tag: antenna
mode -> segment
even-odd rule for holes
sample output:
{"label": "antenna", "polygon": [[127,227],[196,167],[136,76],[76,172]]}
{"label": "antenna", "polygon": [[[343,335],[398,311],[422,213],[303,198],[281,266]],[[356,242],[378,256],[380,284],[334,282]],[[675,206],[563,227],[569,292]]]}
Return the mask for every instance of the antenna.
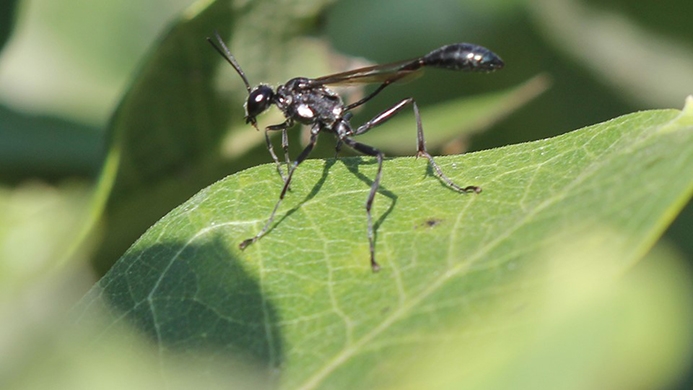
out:
{"label": "antenna", "polygon": [[213,42],[213,40],[209,37],[206,38],[209,43],[213,46],[215,50],[223,56],[227,61],[236,71],[240,76],[245,84],[246,88],[249,94],[251,91],[251,87],[245,74],[236,60],[233,56],[228,48],[223,41],[221,37],[217,31],[215,31],[215,36],[219,46]]}

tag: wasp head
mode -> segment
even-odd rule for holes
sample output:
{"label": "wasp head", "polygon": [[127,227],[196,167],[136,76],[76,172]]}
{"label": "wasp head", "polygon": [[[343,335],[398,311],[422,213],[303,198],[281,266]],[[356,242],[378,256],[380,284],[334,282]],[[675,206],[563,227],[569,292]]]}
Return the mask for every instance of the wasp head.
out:
{"label": "wasp head", "polygon": [[274,96],[274,92],[271,87],[261,84],[251,90],[249,94],[248,99],[245,105],[246,116],[245,117],[246,123],[250,123],[256,127],[256,117],[269,108],[273,101]]}

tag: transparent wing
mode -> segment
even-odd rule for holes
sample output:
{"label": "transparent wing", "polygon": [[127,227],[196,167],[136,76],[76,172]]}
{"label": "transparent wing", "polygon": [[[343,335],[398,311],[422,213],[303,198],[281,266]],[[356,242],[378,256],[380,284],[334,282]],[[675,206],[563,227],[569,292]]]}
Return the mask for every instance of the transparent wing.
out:
{"label": "transparent wing", "polygon": [[438,48],[423,56],[418,58],[386,64],[370,66],[325,76],[310,80],[315,85],[348,85],[368,83],[390,83],[421,74],[421,70],[425,67],[429,67],[459,71],[486,72],[497,70],[503,67],[503,62],[496,54],[481,46],[467,43],[457,43]]}
{"label": "transparent wing", "polygon": [[419,62],[419,59],[394,62],[387,64],[369,66],[329,75],[310,80],[317,85],[334,85],[338,86],[362,84],[390,82],[398,81],[405,78],[415,77],[421,74],[422,66]]}

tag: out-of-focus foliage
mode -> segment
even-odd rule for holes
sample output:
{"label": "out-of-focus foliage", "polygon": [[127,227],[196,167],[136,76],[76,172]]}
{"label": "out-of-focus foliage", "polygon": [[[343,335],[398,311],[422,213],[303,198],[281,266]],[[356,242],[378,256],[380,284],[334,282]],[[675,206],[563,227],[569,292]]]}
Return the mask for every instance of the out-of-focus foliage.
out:
{"label": "out-of-focus foliage", "polygon": [[[120,346],[143,344],[124,326],[107,339],[105,350],[79,353],[81,342],[100,338],[104,320],[83,321],[77,331],[61,324],[75,320],[63,313],[94,283],[93,266],[102,274],[148,226],[202,187],[240,169],[270,161],[261,135],[242,123],[243,86],[235,73],[222,63],[203,38],[216,30],[223,32],[252,82],[278,83],[296,75],[316,76],[367,61],[384,62],[415,56],[446,43],[464,40],[489,47],[505,60],[507,68],[491,75],[451,75],[443,71],[428,71],[424,77],[389,89],[355,115],[354,123],[363,122],[405,96],[414,96],[421,107],[424,126],[437,153],[485,149],[549,137],[635,111],[656,108],[682,108],[685,97],[693,93],[693,36],[690,25],[693,1],[636,2],[625,0],[446,0],[427,2],[411,0],[265,1],[160,0],[137,3],[112,1],[86,2],[40,0],[0,1],[0,220],[0,278],[5,281],[0,289],[0,388],[42,388],[46,383],[29,379],[62,375],[64,387],[76,388],[85,375],[118,388],[137,386],[156,387],[160,378],[144,370],[168,352],[147,346],[123,350]],[[687,206],[665,233],[662,245],[674,248],[663,268],[645,266],[601,296],[622,308],[634,299],[655,308],[657,304],[637,296],[633,283],[643,282],[663,302],[668,298],[663,275],[678,275],[690,285],[690,271],[684,264],[693,260],[693,207]],[[393,155],[414,152],[414,126],[405,126],[392,144],[373,133],[373,144]],[[516,346],[517,353],[539,362],[551,360],[550,345]],[[539,75],[546,84],[517,96],[526,105],[514,107],[508,99],[519,85]],[[186,361],[171,363],[167,373],[182,389],[198,369],[178,370]],[[419,378],[446,378],[433,362],[410,374]],[[314,157],[333,157],[334,143],[324,136]],[[554,335],[570,331],[568,316],[552,317]],[[435,132],[443,126],[455,133],[449,119],[461,120],[459,138]],[[258,384],[255,371],[236,377],[240,384]],[[119,382],[110,376],[118,366],[133,382]],[[455,361],[433,345],[427,353],[449,362]],[[292,131],[292,154],[300,149],[300,130]],[[595,301],[588,297],[577,303],[591,314]],[[207,377],[209,384],[228,383],[228,375]],[[475,107],[474,115],[461,115],[456,107]],[[213,92],[219,96],[212,105],[200,98]],[[167,126],[191,138],[171,138]],[[276,113],[260,118],[265,125],[277,120]],[[53,371],[64,360],[70,368],[59,373]],[[145,176],[163,166],[164,175]],[[399,388],[402,383],[395,380],[382,384]],[[635,330],[620,342],[638,338]],[[517,383],[532,383],[516,374]],[[185,85],[187,99],[178,98]],[[502,385],[480,381],[480,386]],[[691,293],[682,287],[680,297]],[[119,177],[124,171],[138,174]]]}

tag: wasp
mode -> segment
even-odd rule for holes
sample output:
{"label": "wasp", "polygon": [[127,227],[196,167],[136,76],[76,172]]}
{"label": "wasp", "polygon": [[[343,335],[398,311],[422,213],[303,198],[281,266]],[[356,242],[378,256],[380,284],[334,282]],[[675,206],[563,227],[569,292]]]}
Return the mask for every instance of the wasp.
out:
{"label": "wasp", "polygon": [[[363,134],[382,124],[408,106],[412,106],[417,126],[417,157],[425,157],[438,177],[451,188],[462,193],[480,193],[482,188],[475,186],[459,186],[446,176],[426,149],[423,128],[418,106],[412,97],[405,98],[361,125],[356,127],[351,124],[352,110],[371,100],[389,85],[417,74],[426,68],[438,68],[458,71],[489,72],[503,68],[504,63],[500,57],[488,49],[478,45],[467,43],[457,43],[443,46],[417,58],[385,64],[369,66],[316,78],[296,77],[275,88],[265,84],[251,86],[243,70],[218,33],[215,33],[216,43],[208,37],[208,41],[225,59],[241,77],[249,94],[245,106],[245,121],[257,129],[257,117],[272,106],[276,106],[285,116],[284,122],[267,126],[265,132],[267,147],[284,182],[279,198],[264,226],[254,237],[242,241],[239,245],[241,250],[262,238],[270,229],[278,209],[288,190],[296,168],[307,158],[315,146],[320,132],[332,133],[337,139],[337,153],[343,145],[365,155],[375,157],[377,161],[377,170],[365,204],[371,268],[376,273],[380,268],[375,257],[375,236],[371,211],[375,197],[380,185],[384,154],[376,148],[358,141],[353,138]],[[292,161],[288,154],[288,141],[287,130],[298,124],[310,126],[310,138],[302,152]],[[328,86],[353,86],[368,83],[381,83],[378,87],[358,101],[347,104]],[[270,141],[270,132],[282,132],[282,144],[288,169],[285,177],[281,169],[282,164],[276,154]]]}

